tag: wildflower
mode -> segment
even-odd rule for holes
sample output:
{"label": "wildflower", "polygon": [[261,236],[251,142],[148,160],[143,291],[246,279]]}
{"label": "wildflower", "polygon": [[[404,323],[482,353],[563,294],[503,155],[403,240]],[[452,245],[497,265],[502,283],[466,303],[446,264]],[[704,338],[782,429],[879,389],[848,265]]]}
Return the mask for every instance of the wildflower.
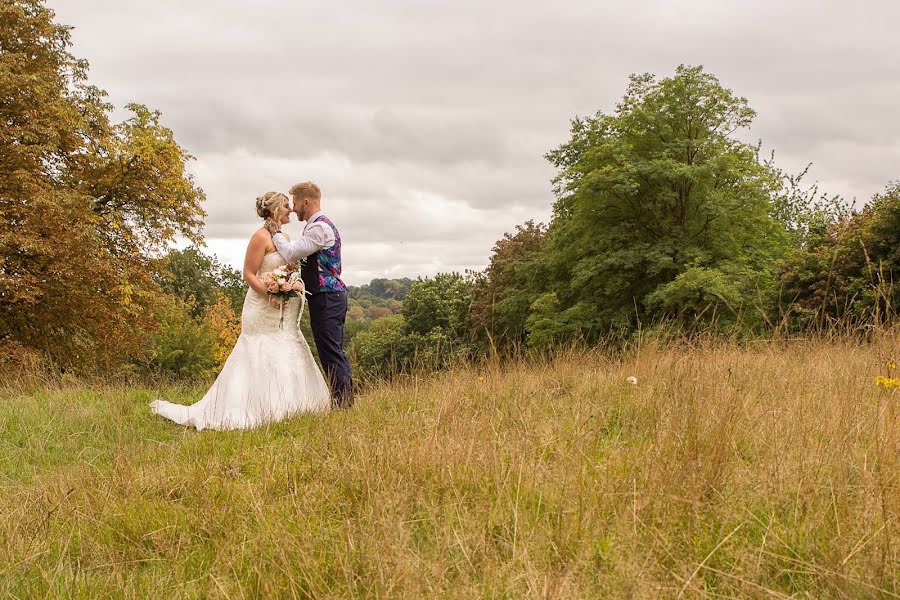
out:
{"label": "wildflower", "polygon": [[637,385],[638,383],[638,379],[634,376],[629,376],[626,380],[627,383],[631,385]]}
{"label": "wildflower", "polygon": [[485,380],[484,376],[479,376],[478,379],[478,381],[483,382]]}
{"label": "wildflower", "polygon": [[888,364],[888,369],[891,370],[895,370],[897,366],[895,362],[890,362],[892,363]]}
{"label": "wildflower", "polygon": [[876,380],[876,386],[885,388],[889,390],[895,388],[900,388],[900,379],[896,379],[882,376],[878,376]]}

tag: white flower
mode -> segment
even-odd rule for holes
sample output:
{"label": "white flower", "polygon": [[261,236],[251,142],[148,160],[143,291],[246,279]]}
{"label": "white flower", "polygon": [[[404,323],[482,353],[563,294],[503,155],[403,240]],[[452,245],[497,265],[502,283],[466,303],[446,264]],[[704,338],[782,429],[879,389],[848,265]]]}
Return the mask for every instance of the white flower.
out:
{"label": "white flower", "polygon": [[633,376],[629,376],[626,380],[627,383],[631,385],[637,385],[638,381],[637,377]]}

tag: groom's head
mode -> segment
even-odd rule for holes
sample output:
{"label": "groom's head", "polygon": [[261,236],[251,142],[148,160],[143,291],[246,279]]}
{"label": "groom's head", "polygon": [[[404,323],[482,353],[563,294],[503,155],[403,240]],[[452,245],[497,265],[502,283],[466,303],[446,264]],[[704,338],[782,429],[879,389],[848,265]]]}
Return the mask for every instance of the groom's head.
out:
{"label": "groom's head", "polygon": [[309,182],[295,184],[290,190],[293,201],[293,210],[301,220],[307,220],[313,215],[321,209],[321,190],[315,183]]}

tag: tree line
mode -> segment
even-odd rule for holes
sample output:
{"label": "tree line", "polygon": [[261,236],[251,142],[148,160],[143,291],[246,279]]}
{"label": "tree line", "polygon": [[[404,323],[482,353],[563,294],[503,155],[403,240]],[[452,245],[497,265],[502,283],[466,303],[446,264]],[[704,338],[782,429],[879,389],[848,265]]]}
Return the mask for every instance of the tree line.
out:
{"label": "tree line", "polygon": [[629,339],[636,334],[689,335],[701,332],[743,337],[819,332],[837,327],[858,331],[896,318],[899,291],[894,282],[900,271],[900,183],[890,183],[858,211],[840,197],[823,194],[800,174],[785,173],[756,146],[739,139],[756,116],[747,99],[736,95],[702,67],[680,66],[672,76],[660,79],[648,74],[632,76],[624,96],[612,112],[573,119],[570,139],[545,156],[558,170],[553,182],[556,199],[549,224],[524,223],[495,243],[488,268],[482,273],[444,274],[414,283],[404,301],[401,315],[377,323],[354,339],[354,355],[365,368],[378,373],[400,372],[417,364],[439,365],[456,357],[546,349],[575,340],[588,344]]}

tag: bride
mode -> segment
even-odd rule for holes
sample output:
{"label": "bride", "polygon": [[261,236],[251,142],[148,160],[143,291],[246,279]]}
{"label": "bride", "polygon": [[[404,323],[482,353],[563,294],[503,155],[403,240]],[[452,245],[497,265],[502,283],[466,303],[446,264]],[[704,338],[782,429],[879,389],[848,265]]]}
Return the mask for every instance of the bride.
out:
{"label": "bride", "polygon": [[[244,429],[277,421],[297,412],[327,410],[330,406],[330,395],[324,379],[313,358],[308,344],[297,326],[302,301],[298,296],[285,303],[282,311],[276,300],[271,300],[260,280],[261,275],[287,263],[274,247],[268,230],[261,228],[252,235],[246,254],[243,275],[250,287],[246,295],[241,316],[242,329],[236,344],[213,385],[200,401],[190,406],[179,405],[163,400],[155,400],[150,404],[152,411],[181,425],[192,426],[198,429]],[[256,200],[257,215],[278,225],[290,222],[290,209],[287,196],[276,192],[267,192]]]}

